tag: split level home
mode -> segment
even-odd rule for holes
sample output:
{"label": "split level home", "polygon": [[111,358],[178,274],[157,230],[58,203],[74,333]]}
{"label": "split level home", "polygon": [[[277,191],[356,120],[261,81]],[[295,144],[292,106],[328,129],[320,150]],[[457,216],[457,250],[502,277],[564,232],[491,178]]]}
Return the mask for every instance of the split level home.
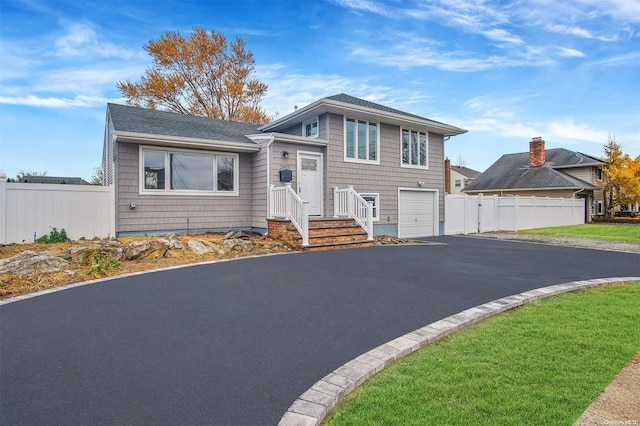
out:
{"label": "split level home", "polygon": [[539,137],[530,140],[528,152],[505,154],[463,189],[462,193],[471,194],[483,193],[485,195],[556,197],[585,199],[585,221],[590,222],[593,216],[604,215],[603,204],[603,190],[605,177],[603,171],[604,161],[590,155],[561,148],[545,149],[545,141]]}
{"label": "split level home", "polygon": [[115,187],[116,235],[235,230],[276,231],[280,222],[290,222],[304,245],[313,244],[309,239],[313,225],[323,219],[350,218],[369,236],[383,234],[405,237],[437,236],[444,231],[444,142],[452,136],[463,134],[466,130],[344,94],[339,94],[321,99],[263,126],[108,103],[103,152],[104,183]]}
{"label": "split level home", "polygon": [[457,165],[451,165],[449,159],[445,159],[445,190],[447,194],[461,194],[463,189],[482,173],[480,172],[465,166]]}

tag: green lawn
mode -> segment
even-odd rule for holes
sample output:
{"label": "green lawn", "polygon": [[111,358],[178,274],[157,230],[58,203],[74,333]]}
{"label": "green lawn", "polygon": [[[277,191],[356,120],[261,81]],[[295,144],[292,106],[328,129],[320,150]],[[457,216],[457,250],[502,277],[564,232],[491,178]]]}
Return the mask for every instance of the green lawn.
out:
{"label": "green lawn", "polygon": [[532,303],[489,319],[424,348],[382,371],[348,396],[325,421],[327,425],[570,425],[578,418],[640,348],[640,282],[607,286],[570,293]]}
{"label": "green lawn", "polygon": [[610,224],[584,224],[579,225],[555,227],[524,230],[519,231],[519,233],[555,236],[577,237],[637,243],[640,243],[640,225]]}

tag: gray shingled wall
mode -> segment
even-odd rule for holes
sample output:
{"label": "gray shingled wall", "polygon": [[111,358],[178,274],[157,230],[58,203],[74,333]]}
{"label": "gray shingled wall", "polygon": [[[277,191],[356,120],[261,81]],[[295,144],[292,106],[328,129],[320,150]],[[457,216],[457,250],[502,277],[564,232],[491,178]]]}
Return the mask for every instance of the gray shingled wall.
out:
{"label": "gray shingled wall", "polygon": [[443,135],[429,133],[428,144],[429,170],[424,170],[401,167],[401,157],[400,127],[382,123],[380,127],[380,165],[344,162],[344,120],[342,115],[330,114],[328,124],[329,124],[328,169],[326,174],[325,197],[325,215],[333,214],[333,186],[343,188],[351,184],[359,193],[380,193],[380,225],[397,223],[398,219],[397,205],[399,187],[418,188],[418,181],[426,182],[423,188],[435,189],[439,190],[439,221],[444,221],[444,146]]}
{"label": "gray shingled wall", "polygon": [[[251,154],[240,154],[239,181],[239,196],[219,196],[139,195],[139,148],[137,144],[118,143],[117,216],[116,233],[136,232],[141,233],[183,231],[187,229],[187,217],[189,221],[189,229],[219,229],[251,226],[252,200]],[[136,203],[136,209],[130,209],[130,202]]]}

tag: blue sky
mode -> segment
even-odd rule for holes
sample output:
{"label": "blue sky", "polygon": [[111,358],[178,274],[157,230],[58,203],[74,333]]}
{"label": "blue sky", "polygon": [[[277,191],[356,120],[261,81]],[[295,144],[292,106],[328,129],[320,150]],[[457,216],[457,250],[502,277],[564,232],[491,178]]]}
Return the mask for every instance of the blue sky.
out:
{"label": "blue sky", "polygon": [[561,147],[599,156],[610,131],[631,156],[640,155],[640,0],[538,0],[516,1],[449,0],[381,1],[367,0],[253,1],[25,0],[0,0],[0,168],[13,178],[20,170],[44,172],[51,176],[80,176],[88,179],[101,160],[106,102],[125,103],[115,85],[118,80],[138,81],[151,61],[141,46],[171,29],[188,36],[194,26],[220,31],[230,40],[241,36],[256,59],[256,77],[270,86],[262,104],[268,114],[284,114],[323,97],[343,92],[470,130],[467,134],[449,139],[445,152],[455,162],[461,156],[469,167],[482,171],[503,154],[526,151],[531,137],[542,136],[548,148]]}

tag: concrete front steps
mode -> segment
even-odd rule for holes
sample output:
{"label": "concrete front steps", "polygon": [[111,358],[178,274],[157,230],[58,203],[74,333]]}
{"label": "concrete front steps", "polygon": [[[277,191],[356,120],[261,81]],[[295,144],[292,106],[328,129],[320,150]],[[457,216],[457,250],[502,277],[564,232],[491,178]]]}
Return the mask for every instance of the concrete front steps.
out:
{"label": "concrete front steps", "polygon": [[375,245],[375,241],[367,241],[367,235],[357,223],[353,219],[337,218],[310,218],[309,223],[309,245],[302,248],[302,238],[293,224],[289,220],[272,219],[268,219],[268,234],[271,238],[275,238],[283,240],[296,249],[304,251],[314,251],[332,249],[363,247],[367,247]]}

